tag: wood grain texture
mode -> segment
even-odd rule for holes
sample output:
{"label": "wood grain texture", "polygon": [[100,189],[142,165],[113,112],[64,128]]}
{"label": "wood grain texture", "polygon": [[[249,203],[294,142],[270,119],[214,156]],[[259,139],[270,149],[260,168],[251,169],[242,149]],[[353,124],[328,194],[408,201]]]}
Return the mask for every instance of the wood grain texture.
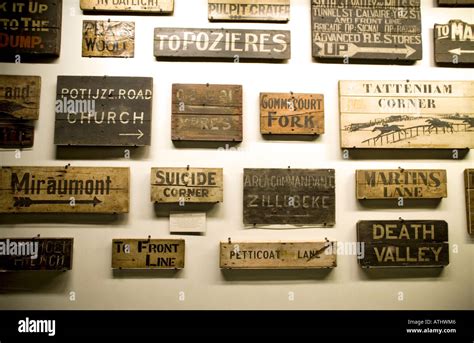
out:
{"label": "wood grain texture", "polygon": [[99,21],[85,20],[83,24],[82,51],[82,56],[85,57],[124,57],[123,58],[134,57],[135,37],[135,22],[113,21]]}
{"label": "wood grain texture", "polygon": [[324,96],[320,94],[273,93],[260,93],[260,133],[265,134],[305,135],[324,134]]}
{"label": "wood grain texture", "polygon": [[85,167],[0,167],[0,213],[91,213],[108,214],[129,213],[129,168]]}
{"label": "wood grain texture", "polygon": [[469,234],[474,234],[474,169],[466,169],[464,172],[465,183],[466,193],[465,191],[466,202],[467,224]]}
{"label": "wood grain texture", "polygon": [[336,242],[234,242],[230,243],[224,242],[220,242],[220,268],[225,269],[310,269],[333,268],[337,267],[337,256],[336,249],[332,248]]}
{"label": "wood grain texture", "polygon": [[112,244],[112,269],[183,269],[185,264],[185,241],[181,239],[113,239]]}
{"label": "wood grain texture", "polygon": [[438,5],[441,6],[474,6],[474,0],[438,0]]}
{"label": "wood grain texture", "polygon": [[134,12],[151,14],[155,15],[160,14],[169,14],[173,13],[174,7],[174,0],[155,0],[151,1],[147,0],[143,1],[144,0],[80,0],[80,6],[83,11],[104,12],[127,12],[134,13]]}
{"label": "wood grain texture", "polygon": [[442,65],[459,66],[474,64],[474,49],[473,45],[474,37],[474,25],[458,20],[450,20],[448,24],[435,24],[434,29],[434,50],[435,62]]}
{"label": "wood grain texture", "polygon": [[13,121],[18,120],[37,120],[39,117],[40,99],[41,91],[41,77],[37,76],[9,75],[0,75],[0,119],[4,119]]}
{"label": "wood grain texture", "polygon": [[466,149],[474,147],[474,81],[339,81],[341,148],[392,149]]}
{"label": "wood grain texture", "polygon": [[290,0],[267,0],[263,1],[253,0],[208,0],[208,16],[210,21],[238,21],[271,22],[288,22],[290,17]]}
{"label": "wood grain texture", "polygon": [[0,148],[28,148],[33,146],[34,142],[34,126],[30,124],[26,123],[10,122],[0,122]]}

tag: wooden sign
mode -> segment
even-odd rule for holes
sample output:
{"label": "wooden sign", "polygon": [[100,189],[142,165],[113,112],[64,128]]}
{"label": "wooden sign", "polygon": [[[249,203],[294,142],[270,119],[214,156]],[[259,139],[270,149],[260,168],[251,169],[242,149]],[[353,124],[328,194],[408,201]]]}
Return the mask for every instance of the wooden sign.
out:
{"label": "wooden sign", "polygon": [[320,0],[312,0],[312,23],[313,57],[323,59],[339,59],[347,63],[352,60],[365,61],[374,60],[387,61],[391,63],[404,62],[414,62],[422,59],[422,46],[420,0],[355,1],[337,0],[326,1]]}
{"label": "wooden sign", "polygon": [[228,141],[241,142],[243,121],[242,110],[242,86],[238,85],[182,84],[173,84],[172,89],[172,131],[171,135],[173,141]]}
{"label": "wooden sign", "polygon": [[284,22],[288,22],[290,15],[290,0],[266,0],[263,2],[256,0],[208,0],[208,12],[210,21],[235,21]]}
{"label": "wooden sign", "polygon": [[173,13],[174,7],[174,0],[80,0],[80,7],[83,11],[104,12],[120,12],[131,13],[138,12],[155,15],[160,14],[169,14]]}
{"label": "wooden sign", "polygon": [[397,199],[401,198],[408,199],[438,199],[447,197],[447,181],[446,170],[439,170],[431,169],[417,170],[413,169],[409,170],[398,169],[390,170],[356,170],[357,199]]}
{"label": "wooden sign", "polygon": [[148,77],[70,76],[58,76],[56,101],[55,144],[60,145],[87,146],[145,146],[151,144],[151,123],[152,111],[153,79]]}
{"label": "wooden sign", "polygon": [[272,93],[260,93],[260,130],[262,134],[277,134],[300,135],[312,135],[324,133],[324,100],[323,95],[319,94]]}
{"label": "wooden sign", "polygon": [[33,146],[34,140],[34,126],[26,123],[16,123],[5,122],[7,123],[0,122],[0,148],[28,148]]}
{"label": "wooden sign", "polygon": [[460,20],[450,20],[448,24],[435,24],[434,29],[434,48],[435,62],[441,64],[457,65],[474,64],[474,25],[466,23]]}
{"label": "wooden sign", "polygon": [[474,169],[466,169],[464,172],[465,179],[466,197],[466,207],[468,226],[468,231],[470,234],[474,234]]}
{"label": "wooden sign", "polygon": [[232,243],[220,242],[220,268],[225,269],[310,269],[333,268],[337,267],[337,260],[336,249],[332,248],[335,242],[240,242],[232,242]]}
{"label": "wooden sign", "polygon": [[449,264],[448,224],[444,221],[434,220],[423,221],[419,220],[399,221],[394,220],[390,221],[359,221],[357,225],[357,230],[358,242],[362,244],[363,254],[363,258],[359,259],[359,263],[363,268],[380,267],[443,267]]}
{"label": "wooden sign", "polygon": [[135,22],[109,21],[94,21],[88,20],[83,22],[82,55],[84,57],[134,57],[135,26]]}
{"label": "wooden sign", "polygon": [[152,168],[151,173],[151,201],[158,203],[210,203],[223,202],[223,169],[219,168]]}
{"label": "wooden sign", "polygon": [[0,54],[5,58],[11,58],[11,62],[15,62],[24,57],[30,57],[37,56],[41,57],[54,56],[59,56],[60,52],[61,36],[62,4],[62,0],[14,0],[10,1],[3,1],[0,7],[1,18],[0,35]]}
{"label": "wooden sign", "polygon": [[72,269],[73,255],[73,238],[2,238],[0,241],[0,271],[28,271],[37,270],[46,271],[59,271]]}
{"label": "wooden sign", "polygon": [[155,28],[154,37],[154,55],[158,58],[177,59],[181,58],[192,59],[222,59],[231,62],[237,62],[241,60],[285,60],[290,59],[291,55],[290,38],[290,31],[274,30],[252,30],[208,29],[166,28]]}
{"label": "wooden sign", "polygon": [[185,241],[181,239],[113,239],[112,244],[112,269],[183,269],[185,262]]}
{"label": "wooden sign", "polygon": [[244,206],[243,220],[245,224],[273,224],[318,225],[331,226],[335,224],[335,169],[244,169]]}
{"label": "wooden sign", "polygon": [[474,6],[474,0],[438,0],[438,5],[441,6]]}
{"label": "wooden sign", "polygon": [[129,168],[74,167],[0,167],[0,213],[100,213],[105,214],[128,213],[129,207]]}
{"label": "wooden sign", "polygon": [[341,147],[345,149],[358,148],[387,149],[392,148],[403,149],[407,148],[422,149],[465,149],[474,147],[474,85],[474,81],[339,81],[340,107]]}
{"label": "wooden sign", "polygon": [[24,120],[37,120],[39,116],[40,99],[41,89],[41,77],[37,76],[4,75],[0,75],[0,119],[5,119],[9,121]]}

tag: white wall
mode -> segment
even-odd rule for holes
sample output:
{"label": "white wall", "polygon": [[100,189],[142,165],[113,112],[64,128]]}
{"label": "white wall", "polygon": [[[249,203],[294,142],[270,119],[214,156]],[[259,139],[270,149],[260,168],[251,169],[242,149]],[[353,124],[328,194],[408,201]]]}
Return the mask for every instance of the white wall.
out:
{"label": "white wall", "polygon": [[[134,59],[89,59],[81,57],[81,23],[83,19],[105,19],[109,16],[83,16],[79,8],[79,0],[64,0],[61,57],[52,64],[0,64],[1,74],[41,75],[42,79],[41,111],[35,134],[35,148],[24,152],[21,159],[15,159],[13,151],[0,152],[0,165],[28,165],[129,166],[131,170],[131,213],[114,222],[92,223],[62,216],[49,218],[39,216],[11,218],[0,217],[0,237],[56,236],[75,237],[73,271],[58,274],[26,273],[0,275],[0,308],[40,309],[474,309],[473,265],[474,255],[474,239],[467,235],[462,171],[473,166],[474,156],[472,152],[463,160],[433,159],[430,153],[410,159],[384,153],[387,158],[343,160],[339,146],[337,84],[340,79],[380,79],[473,80],[473,69],[438,68],[433,63],[433,26],[455,18],[474,23],[474,10],[465,8],[438,8],[433,0],[422,0],[423,46],[424,59],[413,66],[353,65],[323,64],[313,62],[311,56],[310,0],[292,0],[291,20],[288,25],[274,24],[208,23],[206,0],[176,0],[174,17],[138,16],[110,16],[114,19],[136,21],[136,50]],[[448,221],[450,244],[458,247],[459,253],[450,253],[451,264],[440,272],[411,269],[403,272],[387,270],[367,272],[358,267],[355,256],[338,256],[338,267],[330,272],[308,271],[267,271],[222,273],[218,267],[218,242],[232,236],[232,240],[319,240],[325,238],[344,242],[356,240],[355,222],[362,219],[442,219]],[[116,156],[123,151],[94,148],[57,153],[53,141],[56,75],[105,75],[154,77],[153,134],[151,147],[134,152],[130,161]],[[209,213],[207,234],[203,236],[186,236],[186,268],[177,273],[140,272],[114,276],[110,268],[111,240],[115,238],[169,237],[167,219],[156,217],[149,196],[149,173],[152,166],[224,167],[226,200]],[[337,226],[329,229],[264,230],[245,230],[242,223],[242,168],[247,167],[286,167],[290,165],[295,168],[336,168]],[[158,62],[153,57],[153,29],[158,26],[275,29],[292,29],[292,59],[286,64]],[[178,149],[173,146],[170,135],[171,83],[241,83],[244,88],[244,140],[239,151],[218,151],[214,149]],[[436,208],[365,208],[355,200],[355,169],[372,168],[399,168],[442,168],[448,171],[448,197]],[[264,141],[259,132],[259,111],[258,96],[260,91],[277,92],[312,92],[325,94],[326,133],[314,142],[290,141]],[[404,301],[398,301],[398,292],[404,292]],[[73,291],[77,298],[70,302],[69,294]],[[289,301],[288,293],[293,292],[295,301]]]}

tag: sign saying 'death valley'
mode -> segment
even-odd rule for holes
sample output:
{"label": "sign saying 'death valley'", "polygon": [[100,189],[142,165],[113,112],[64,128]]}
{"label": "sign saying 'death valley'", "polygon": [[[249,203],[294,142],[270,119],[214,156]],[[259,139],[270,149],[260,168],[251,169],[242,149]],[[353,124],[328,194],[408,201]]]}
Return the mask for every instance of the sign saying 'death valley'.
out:
{"label": "sign saying 'death valley'", "polygon": [[208,0],[208,15],[210,21],[247,21],[270,22],[288,22],[290,15],[290,0],[265,0],[264,2],[257,0]]}
{"label": "sign saying 'death valley'", "polygon": [[339,81],[341,146],[344,149],[359,148],[382,149],[465,149],[474,148],[474,81]]}
{"label": "sign saying 'death valley'", "polygon": [[94,12],[112,12],[110,13],[121,12],[130,13],[139,12],[145,14],[151,14],[155,15],[164,14],[171,14],[174,9],[174,0],[80,0],[80,6],[82,10]]}
{"label": "sign saying 'death valley'", "polygon": [[0,167],[0,213],[92,213],[109,214],[128,213],[129,207],[129,168],[87,167]]}
{"label": "sign saying 'death valley'", "polygon": [[134,57],[135,35],[135,22],[115,21],[101,21],[85,20],[83,24],[82,51],[82,57]]}
{"label": "sign saying 'death valley'", "polygon": [[335,169],[244,169],[244,183],[243,218],[244,224],[252,225],[263,224],[315,225],[322,226],[331,226],[335,224]]}
{"label": "sign saying 'death valley'", "polygon": [[461,66],[474,64],[474,25],[458,20],[450,20],[448,24],[435,24],[434,29],[434,55],[436,63],[444,65],[455,66],[459,65]]}
{"label": "sign saying 'death valley'", "polygon": [[359,221],[357,225],[357,233],[358,241],[364,248],[363,258],[359,259],[359,264],[363,267],[367,268],[374,267],[443,267],[449,264],[448,224],[444,221],[434,220],[428,220],[424,221],[418,220],[394,221]]}
{"label": "sign saying 'death valley'", "polygon": [[153,79],[148,77],[70,76],[58,76],[56,102],[55,136],[54,141],[56,145],[87,146],[143,146],[150,145],[151,137],[152,102],[153,90]]}

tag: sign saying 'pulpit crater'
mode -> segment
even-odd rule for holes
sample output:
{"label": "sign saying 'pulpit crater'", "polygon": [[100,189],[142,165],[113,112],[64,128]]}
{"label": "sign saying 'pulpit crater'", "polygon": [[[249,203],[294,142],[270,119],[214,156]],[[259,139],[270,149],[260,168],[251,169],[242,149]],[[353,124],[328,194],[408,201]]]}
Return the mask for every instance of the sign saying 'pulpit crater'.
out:
{"label": "sign saying 'pulpit crater'", "polygon": [[259,21],[286,22],[289,20],[290,12],[290,0],[265,0],[264,2],[257,0],[208,0],[208,13],[210,21]]}

